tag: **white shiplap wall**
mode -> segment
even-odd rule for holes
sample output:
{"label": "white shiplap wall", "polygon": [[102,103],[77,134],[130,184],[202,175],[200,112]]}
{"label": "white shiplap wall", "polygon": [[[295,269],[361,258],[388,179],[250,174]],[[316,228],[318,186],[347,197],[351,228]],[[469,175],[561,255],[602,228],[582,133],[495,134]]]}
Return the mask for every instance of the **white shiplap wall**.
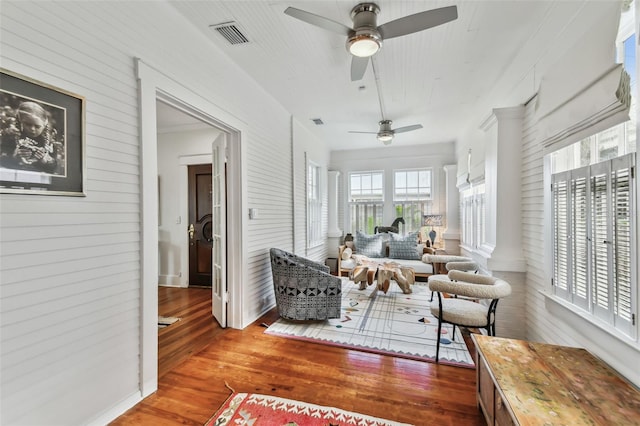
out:
{"label": "white shiplap wall", "polygon": [[0,49],[0,66],[86,97],[86,198],[15,195],[0,195],[1,293],[1,424],[86,424],[139,396],[141,212],[138,97],[134,58],[138,57],[247,124],[242,135],[244,179],[247,206],[259,209],[258,219],[247,222],[245,240],[246,253],[243,319],[252,320],[267,308],[272,291],[267,249],[272,246],[292,247],[292,171],[289,114],[238,68],[227,61],[217,48],[164,2],[2,2]]}

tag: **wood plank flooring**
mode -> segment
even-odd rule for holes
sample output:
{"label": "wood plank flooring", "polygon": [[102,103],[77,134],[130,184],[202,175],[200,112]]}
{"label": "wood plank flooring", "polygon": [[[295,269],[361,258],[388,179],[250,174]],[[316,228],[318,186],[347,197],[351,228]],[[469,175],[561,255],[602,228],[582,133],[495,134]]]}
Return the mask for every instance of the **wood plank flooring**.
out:
{"label": "wood plank flooring", "polygon": [[199,352],[225,330],[219,327],[211,314],[212,292],[211,288],[189,288],[159,287],[158,296],[159,303],[158,310],[161,316],[180,317],[179,321],[166,328],[159,330],[158,335],[159,344],[158,348],[159,352],[158,356],[159,360],[158,370],[160,379],[179,364],[192,355]]}
{"label": "wood plank flooring", "polygon": [[475,389],[475,370],[391,357],[266,335],[261,323],[271,323],[278,318],[274,309],[244,330],[220,329],[210,315],[210,289],[168,289],[160,288],[160,315],[183,317],[181,321],[160,331],[159,371],[160,377],[158,391],[115,420],[112,425],[203,425],[223,403],[231,393],[225,382],[236,391],[269,394],[343,409],[416,425],[485,425],[476,404]]}

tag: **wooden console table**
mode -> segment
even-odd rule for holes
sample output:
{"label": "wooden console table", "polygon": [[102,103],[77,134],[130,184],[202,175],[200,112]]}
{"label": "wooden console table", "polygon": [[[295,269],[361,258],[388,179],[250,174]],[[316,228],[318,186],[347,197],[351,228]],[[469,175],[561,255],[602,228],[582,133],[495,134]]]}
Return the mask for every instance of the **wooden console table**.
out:
{"label": "wooden console table", "polygon": [[584,349],[472,334],[472,338],[476,346],[477,386],[478,404],[489,426],[500,425],[570,425],[640,425],[640,392],[604,363]]}

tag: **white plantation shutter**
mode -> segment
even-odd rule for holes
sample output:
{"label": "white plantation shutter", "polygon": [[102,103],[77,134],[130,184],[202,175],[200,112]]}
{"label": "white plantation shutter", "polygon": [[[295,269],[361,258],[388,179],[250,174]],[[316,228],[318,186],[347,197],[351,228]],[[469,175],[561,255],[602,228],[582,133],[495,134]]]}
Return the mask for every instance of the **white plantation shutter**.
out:
{"label": "white plantation shutter", "polygon": [[635,338],[634,314],[637,310],[635,288],[635,250],[633,237],[636,224],[634,209],[635,179],[634,173],[635,153],[579,169],[554,174],[552,178],[554,247],[553,260],[553,281],[555,294],[584,309],[628,335]]}
{"label": "white plantation shutter", "polygon": [[554,263],[554,269],[553,280],[556,294],[566,298],[568,297],[569,259],[569,246],[568,242],[569,234],[568,226],[569,202],[569,188],[568,184],[569,172],[563,172],[553,176],[552,190],[553,190],[554,213],[553,217],[554,241],[554,251],[553,255]]}
{"label": "white plantation shutter", "polygon": [[633,186],[634,160],[633,155],[629,155],[612,160],[611,182],[612,192],[612,205],[614,212],[613,235],[613,259],[614,265],[613,270],[615,287],[613,296],[614,310],[613,310],[615,326],[628,334],[633,330],[632,315],[635,311],[632,300],[636,300],[632,287],[632,275],[634,270],[632,263],[632,231],[634,227],[632,214],[634,203],[633,195],[635,191]]}
{"label": "white plantation shutter", "polygon": [[588,190],[588,167],[571,171],[571,174],[571,237],[572,258],[571,279],[571,293],[573,297],[573,303],[588,310],[588,273],[589,269],[588,260],[588,207],[589,203]]}
{"label": "white plantation shutter", "polygon": [[608,195],[609,191],[608,184],[607,162],[591,166],[591,223],[592,233],[591,237],[592,247],[591,253],[592,257],[592,274],[593,296],[592,301],[595,315],[606,320],[610,309],[609,300],[610,265],[609,260],[610,237],[608,233],[608,224],[611,214],[609,210]]}

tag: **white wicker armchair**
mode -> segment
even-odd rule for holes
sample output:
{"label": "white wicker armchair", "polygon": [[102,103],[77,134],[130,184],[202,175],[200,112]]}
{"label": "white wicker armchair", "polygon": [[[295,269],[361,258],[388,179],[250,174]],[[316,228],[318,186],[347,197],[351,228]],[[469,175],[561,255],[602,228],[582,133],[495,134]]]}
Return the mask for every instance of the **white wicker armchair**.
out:
{"label": "white wicker armchair", "polygon": [[[441,337],[442,323],[453,324],[452,340],[455,336],[455,326],[460,326],[486,329],[488,335],[495,336],[495,313],[499,299],[511,295],[511,286],[505,281],[495,277],[453,270],[448,273],[448,279],[435,279],[429,280],[429,288],[438,293],[438,300],[432,302],[430,308],[431,312],[438,320],[438,334],[437,339],[436,362],[438,362]],[[469,299],[482,300],[489,300],[488,304],[475,302]],[[461,296],[465,298],[458,298],[454,296]]]}
{"label": "white wicker armchair", "polygon": [[276,302],[279,314],[282,318],[294,320],[323,320],[333,318],[340,318],[341,312],[341,290],[342,282],[340,278],[329,274],[329,267],[324,265],[296,255],[277,248],[270,248],[270,258]]}

